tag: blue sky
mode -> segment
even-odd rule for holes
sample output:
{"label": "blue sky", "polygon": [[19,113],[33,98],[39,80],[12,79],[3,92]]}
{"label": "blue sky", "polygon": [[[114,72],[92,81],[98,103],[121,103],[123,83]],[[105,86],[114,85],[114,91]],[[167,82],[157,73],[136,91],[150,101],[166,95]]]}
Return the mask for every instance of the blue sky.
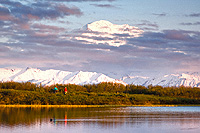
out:
{"label": "blue sky", "polygon": [[[200,2],[197,0],[188,1],[188,0],[153,0],[124,0],[126,1],[119,0],[115,0],[117,1],[109,2],[103,1],[98,3],[94,2],[85,2],[78,3],[73,2],[73,4],[78,5],[76,6],[82,7],[82,11],[84,12],[84,17],[79,18],[81,21],[80,26],[91,21],[91,22],[103,19],[110,21],[117,24],[123,24],[125,23],[131,25],[136,25],[143,22],[145,20],[152,22],[150,23],[155,23],[159,25],[159,30],[168,29],[180,29],[195,30],[195,26],[191,26],[189,27],[181,25],[180,24],[180,23],[185,22],[194,22],[194,23],[200,19],[197,17],[189,17],[189,15],[194,14],[198,14],[199,12]],[[74,17],[75,21],[78,19]],[[84,8],[84,7],[88,7],[89,8]],[[105,7],[102,6],[105,5]]]}
{"label": "blue sky", "polygon": [[[153,71],[168,72],[191,71],[199,71],[200,65],[200,0],[22,0],[18,1],[14,0],[0,0],[0,67],[21,68],[30,67],[34,67],[42,69],[58,69],[72,71],[76,71],[80,70],[87,71],[95,71],[105,73],[128,73],[136,71]],[[79,30],[86,24],[101,20],[106,20],[119,25],[126,24],[137,27],[144,31],[143,36],[136,38],[126,38],[127,44],[119,47],[115,47],[104,44],[100,45],[84,43],[70,38],[79,35]],[[96,49],[106,49],[101,51]],[[104,51],[108,49],[110,51]]]}

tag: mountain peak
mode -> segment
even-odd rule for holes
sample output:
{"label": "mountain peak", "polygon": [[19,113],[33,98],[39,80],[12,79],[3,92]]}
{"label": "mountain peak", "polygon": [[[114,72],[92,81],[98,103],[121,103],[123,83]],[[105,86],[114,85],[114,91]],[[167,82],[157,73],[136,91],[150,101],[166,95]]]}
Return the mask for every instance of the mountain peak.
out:
{"label": "mountain peak", "polygon": [[101,32],[103,33],[118,34],[126,34],[132,36],[130,35],[134,35],[138,34],[138,30],[140,35],[142,32],[143,34],[143,31],[136,27],[132,26],[130,26],[127,24],[120,25],[114,24],[106,20],[99,20],[101,21],[97,21],[87,24],[86,27],[87,25],[87,30],[91,31],[95,31],[101,33]]}
{"label": "mountain peak", "polygon": [[100,29],[108,28],[113,26],[114,25],[110,22],[105,20],[99,20],[101,21],[97,21],[87,24],[87,29],[93,31],[97,30],[98,31]]}
{"label": "mountain peak", "polygon": [[83,33],[79,36],[75,37],[76,41],[77,40],[85,41],[82,43],[91,44],[107,44],[107,45],[119,47],[119,46],[124,45],[127,43],[126,39],[131,38],[139,37],[144,32],[138,28],[133,26],[129,26],[128,24],[118,25],[105,20],[99,20],[101,21],[96,21],[88,24],[82,29],[84,30]]}
{"label": "mountain peak", "polygon": [[96,21],[88,24],[89,26],[89,24],[100,25],[114,25],[112,23],[106,20],[98,20],[100,21]]}

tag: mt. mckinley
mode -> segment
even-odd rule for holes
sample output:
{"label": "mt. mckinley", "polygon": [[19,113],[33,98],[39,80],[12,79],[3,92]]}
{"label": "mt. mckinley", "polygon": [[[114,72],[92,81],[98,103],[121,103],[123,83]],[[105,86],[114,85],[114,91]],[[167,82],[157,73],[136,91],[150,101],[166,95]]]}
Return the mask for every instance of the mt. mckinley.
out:
{"label": "mt. mckinley", "polygon": [[83,27],[82,29],[83,33],[79,36],[76,36],[75,39],[78,40],[83,41],[87,44],[106,44],[112,46],[118,47],[126,44],[126,39],[131,38],[140,37],[143,32],[143,30],[141,30],[138,28],[133,26],[129,26],[128,24],[119,25],[115,24],[112,24],[111,22],[104,20],[99,20],[101,21],[96,21],[88,24]]}
{"label": "mt. mckinley", "polygon": [[118,79],[111,78],[103,74],[94,72],[84,72],[80,71],[74,72],[55,70],[51,69],[43,71],[39,69],[32,68],[20,69],[14,69],[0,68],[0,81],[3,82],[11,81],[20,82],[30,82],[38,84],[47,85],[53,85],[57,83],[60,84],[77,84],[81,85],[86,84],[97,84],[103,82],[109,82],[120,83],[125,85],[128,84],[132,84],[145,86],[152,85],[154,86],[159,85],[164,87],[169,86],[185,86],[196,87],[200,87],[200,77],[199,73],[188,73],[172,74],[156,76],[155,75],[147,77],[148,76],[142,76],[138,75],[130,76],[133,74],[131,74],[127,76],[123,76],[122,78]]}

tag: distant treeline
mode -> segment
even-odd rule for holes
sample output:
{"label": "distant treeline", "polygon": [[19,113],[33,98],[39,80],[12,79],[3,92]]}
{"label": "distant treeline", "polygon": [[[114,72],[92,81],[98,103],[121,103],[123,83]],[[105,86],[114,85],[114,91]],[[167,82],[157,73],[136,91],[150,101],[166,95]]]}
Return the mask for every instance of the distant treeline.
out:
{"label": "distant treeline", "polygon": [[[46,86],[38,85],[28,82],[24,83],[12,82],[0,82],[0,104],[25,104],[29,105],[33,104],[46,105],[56,105],[56,104],[60,105],[64,104],[71,105],[133,105],[156,104],[200,104],[200,88],[193,87],[195,88],[180,86],[182,87],[170,87],[154,86],[150,85],[147,87],[135,85],[126,85],[115,83],[106,83],[106,82],[98,84],[79,85],[71,84],[58,84],[56,85],[59,90],[57,93],[53,93],[53,89],[55,85],[50,86]],[[68,91],[67,95],[64,95],[64,88],[66,87]]]}

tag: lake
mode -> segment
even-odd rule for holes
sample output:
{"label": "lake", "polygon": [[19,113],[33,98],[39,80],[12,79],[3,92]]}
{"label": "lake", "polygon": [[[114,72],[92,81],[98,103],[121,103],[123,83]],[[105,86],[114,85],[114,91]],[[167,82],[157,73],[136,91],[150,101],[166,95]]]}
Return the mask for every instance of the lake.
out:
{"label": "lake", "polygon": [[126,133],[132,132],[137,133],[175,133],[200,133],[200,107],[196,106],[181,106],[179,107],[119,107],[79,108],[28,108],[6,107],[0,107],[0,133],[39,133],[43,132],[48,133],[62,132],[75,133]]}

